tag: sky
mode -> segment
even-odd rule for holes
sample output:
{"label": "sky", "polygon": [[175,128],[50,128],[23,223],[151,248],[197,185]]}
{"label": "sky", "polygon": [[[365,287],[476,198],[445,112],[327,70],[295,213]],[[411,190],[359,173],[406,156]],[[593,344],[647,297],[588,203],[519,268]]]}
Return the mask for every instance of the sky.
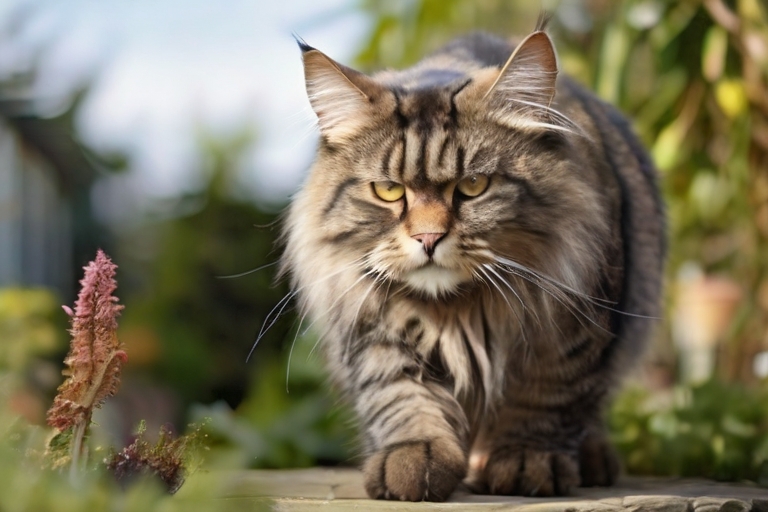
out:
{"label": "sky", "polygon": [[96,189],[96,208],[116,222],[157,201],[199,188],[204,179],[196,143],[200,129],[222,138],[248,128],[256,133],[256,144],[243,158],[239,189],[243,195],[272,202],[283,201],[296,189],[310,163],[316,140],[315,119],[305,95],[300,53],[293,38],[294,33],[339,61],[349,63],[368,31],[368,21],[354,9],[354,0],[229,0],[217,3],[211,0],[0,0],[0,23],[4,39],[0,45],[0,79],[26,70],[34,61],[37,75],[32,91],[41,115],[54,116],[69,104],[73,92],[88,82],[90,87],[75,121],[78,134],[86,144],[103,153],[120,152],[129,155],[130,171],[102,182]]}

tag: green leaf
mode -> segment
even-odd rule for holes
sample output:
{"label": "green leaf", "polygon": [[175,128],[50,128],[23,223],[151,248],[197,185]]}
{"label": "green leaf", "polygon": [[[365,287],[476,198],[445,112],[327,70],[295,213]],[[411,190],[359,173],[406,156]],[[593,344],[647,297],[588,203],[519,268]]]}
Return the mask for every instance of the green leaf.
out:
{"label": "green leaf", "polygon": [[728,35],[724,28],[715,25],[709,28],[704,38],[702,54],[702,72],[704,77],[710,82],[714,82],[722,77],[725,67],[725,62],[728,46]]}

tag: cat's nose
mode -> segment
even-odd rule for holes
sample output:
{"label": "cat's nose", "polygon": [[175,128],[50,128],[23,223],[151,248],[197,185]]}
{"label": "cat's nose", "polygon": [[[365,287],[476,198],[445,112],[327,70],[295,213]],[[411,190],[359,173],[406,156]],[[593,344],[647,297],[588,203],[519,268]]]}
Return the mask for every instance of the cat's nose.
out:
{"label": "cat's nose", "polygon": [[433,256],[435,248],[438,242],[444,237],[446,233],[419,233],[421,234],[412,235],[412,238],[422,243],[424,251],[430,258]]}

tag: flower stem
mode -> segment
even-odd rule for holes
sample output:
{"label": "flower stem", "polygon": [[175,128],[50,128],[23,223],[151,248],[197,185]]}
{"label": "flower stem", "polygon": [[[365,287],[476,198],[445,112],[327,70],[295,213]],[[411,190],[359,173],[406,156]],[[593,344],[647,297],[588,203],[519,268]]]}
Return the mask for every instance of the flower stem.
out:
{"label": "flower stem", "polygon": [[73,431],[73,437],[71,446],[71,450],[70,483],[75,484],[79,479],[81,462],[80,459],[83,447],[83,442],[85,435],[88,421],[84,420],[75,424]]}

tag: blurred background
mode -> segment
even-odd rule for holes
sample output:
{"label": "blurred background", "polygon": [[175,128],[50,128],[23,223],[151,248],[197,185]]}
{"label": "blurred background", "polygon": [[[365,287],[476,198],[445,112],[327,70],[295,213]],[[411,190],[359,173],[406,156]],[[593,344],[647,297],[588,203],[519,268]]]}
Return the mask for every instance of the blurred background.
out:
{"label": "blurred background", "polygon": [[183,425],[210,416],[211,467],[290,467],[355,463],[354,426],[349,413],[328,389],[314,333],[300,331],[291,303],[248,356],[270,313],[289,290],[274,282],[279,215],[310,165],[317,135],[305,92],[300,57],[292,32],[336,59],[365,71],[410,65],[456,35],[480,28],[506,37],[531,31],[542,6],[555,12],[550,31],[558,49],[561,68],[627,114],[657,163],[668,210],[667,310],[641,369],[633,373],[608,414],[613,436],[629,473],[748,479],[768,486],[768,8],[763,0],[569,0],[533,2],[493,0],[294,0],[290,2],[134,0],[4,0],[0,5],[0,383],[4,389],[0,414],[40,425],[61,377],[62,360],[68,348],[67,319],[59,305],[74,303],[83,267],[102,247],[118,266],[118,295],[125,306],[119,333],[128,354],[121,390],[94,418],[108,434],[102,442],[121,447],[144,418],[151,433],[161,424]]}

